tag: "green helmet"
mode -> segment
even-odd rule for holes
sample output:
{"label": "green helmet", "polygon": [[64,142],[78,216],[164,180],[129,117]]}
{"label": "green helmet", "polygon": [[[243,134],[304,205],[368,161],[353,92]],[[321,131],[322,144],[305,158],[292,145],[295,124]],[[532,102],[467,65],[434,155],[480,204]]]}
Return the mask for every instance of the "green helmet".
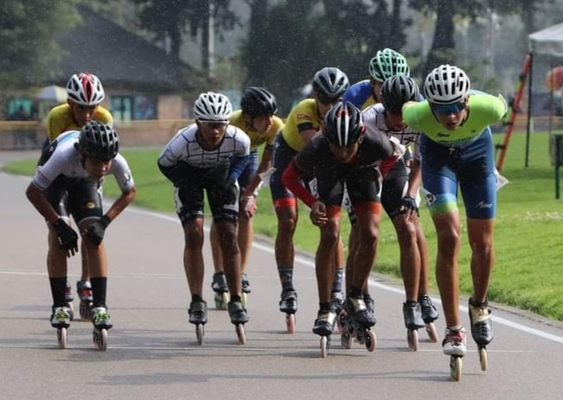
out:
{"label": "green helmet", "polygon": [[376,55],[370,60],[369,67],[369,72],[372,78],[376,81],[382,83],[388,78],[394,75],[399,75],[410,76],[410,69],[403,55],[389,48],[385,48],[385,49],[377,51]]}

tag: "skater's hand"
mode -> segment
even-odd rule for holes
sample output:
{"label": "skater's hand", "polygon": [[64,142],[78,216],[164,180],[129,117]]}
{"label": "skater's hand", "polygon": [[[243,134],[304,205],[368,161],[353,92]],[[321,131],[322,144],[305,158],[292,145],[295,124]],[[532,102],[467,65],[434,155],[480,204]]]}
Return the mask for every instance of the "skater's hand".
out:
{"label": "skater's hand", "polygon": [[419,215],[419,211],[416,199],[411,196],[406,196],[401,199],[401,204],[399,210],[402,214],[406,214],[409,221],[414,221]]}
{"label": "skater's hand", "polygon": [[78,235],[61,217],[52,225],[56,233],[60,249],[64,251],[67,257],[71,257],[78,252]]}
{"label": "skater's hand", "polygon": [[323,202],[317,201],[311,207],[310,217],[313,224],[319,227],[323,226],[325,225],[327,221],[326,212],[326,207]]}
{"label": "skater's hand", "polygon": [[110,219],[104,215],[101,219],[88,226],[86,229],[85,236],[93,243],[98,246],[100,245],[103,240],[106,229],[110,222]]}
{"label": "skater's hand", "polygon": [[257,204],[255,196],[249,196],[244,199],[242,204],[244,208],[244,211],[247,217],[250,218],[254,216],[257,210]]}

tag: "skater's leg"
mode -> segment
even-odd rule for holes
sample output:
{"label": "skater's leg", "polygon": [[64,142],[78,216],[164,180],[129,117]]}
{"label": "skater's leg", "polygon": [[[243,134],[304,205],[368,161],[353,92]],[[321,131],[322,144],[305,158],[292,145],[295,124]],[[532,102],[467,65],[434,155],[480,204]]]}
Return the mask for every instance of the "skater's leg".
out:
{"label": "skater's leg", "polygon": [[416,224],[408,220],[408,215],[403,213],[395,216],[392,221],[397,234],[400,250],[400,268],[404,283],[406,302],[417,302],[418,296],[420,281],[420,271],[421,263],[416,234]]}
{"label": "skater's leg", "polygon": [[472,252],[471,261],[471,270],[474,290],[472,298],[476,303],[481,303],[486,301],[490,277],[493,269],[494,260],[493,241],[494,220],[490,219],[469,219],[467,221],[468,236]]}
{"label": "skater's leg", "polygon": [[320,227],[320,239],[315,258],[317,285],[318,288],[319,302],[324,303],[330,303],[335,268],[332,267],[335,265],[335,257],[337,253],[340,240],[339,238],[340,224],[340,215],[339,210],[331,210],[335,207],[327,207],[327,223]]}
{"label": "skater's leg", "polygon": [[212,254],[214,269],[215,273],[223,272],[223,261],[222,252],[220,247],[218,234],[216,226],[214,222],[212,222],[210,227],[210,231],[209,235]]}
{"label": "skater's leg", "polygon": [[204,240],[203,218],[194,218],[183,223],[184,239],[184,254],[183,259],[185,272],[190,293],[202,297],[204,273],[204,266],[202,249]]}

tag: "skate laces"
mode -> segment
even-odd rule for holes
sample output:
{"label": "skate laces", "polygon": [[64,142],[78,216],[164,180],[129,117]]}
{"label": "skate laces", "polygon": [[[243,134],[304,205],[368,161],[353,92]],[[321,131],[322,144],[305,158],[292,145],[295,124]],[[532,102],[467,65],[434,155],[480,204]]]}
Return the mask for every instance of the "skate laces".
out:
{"label": "skate laces", "polygon": [[294,290],[286,290],[281,292],[281,301],[296,301],[297,299],[297,292]]}
{"label": "skate laces", "polygon": [[471,318],[472,324],[476,324],[480,323],[485,322],[490,318],[490,314],[491,312],[488,307],[488,303],[486,302],[479,304],[473,303],[471,299],[469,302],[469,310],[471,314]]}
{"label": "skate laces", "polygon": [[70,318],[70,312],[68,308],[66,307],[56,307],[54,311],[54,319],[59,322],[67,322]]}
{"label": "skate laces", "polygon": [[347,306],[346,308],[353,314],[363,311],[368,309],[366,305],[366,303],[363,298],[360,298],[348,297],[347,302]]}
{"label": "skate laces", "polygon": [[336,312],[333,310],[319,310],[317,317],[317,322],[325,322],[331,325],[331,326],[335,324],[336,320]]}
{"label": "skate laces", "polygon": [[193,302],[190,304],[190,308],[189,310],[190,314],[200,313],[202,315],[206,313],[206,303],[203,301],[199,302],[198,300],[197,302]]}
{"label": "skate laces", "polygon": [[466,332],[464,328],[460,328],[459,330],[454,330],[447,328],[446,327],[445,337],[443,343],[443,345],[450,344],[455,346],[457,345],[461,345],[465,346],[466,342]]}
{"label": "skate laces", "polygon": [[103,307],[98,307],[93,310],[93,318],[94,324],[99,325],[107,323],[110,319],[110,315],[108,314],[106,309]]}

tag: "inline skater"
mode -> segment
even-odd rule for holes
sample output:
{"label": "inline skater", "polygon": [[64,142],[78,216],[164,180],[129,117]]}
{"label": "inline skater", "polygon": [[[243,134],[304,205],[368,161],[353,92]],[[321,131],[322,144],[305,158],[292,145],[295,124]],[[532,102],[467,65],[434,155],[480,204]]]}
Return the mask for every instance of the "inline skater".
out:
{"label": "inline skater", "polygon": [[[319,312],[312,331],[322,337],[321,348],[326,354],[327,338],[332,334],[337,315],[331,296],[332,271],[329,266],[340,237],[340,212],[346,186],[351,202],[357,214],[356,224],[359,234],[357,252],[353,255],[352,270],[348,271],[351,286],[347,294],[345,310],[361,328],[368,329],[376,322],[372,311],[365,306],[362,289],[365,287],[375,259],[381,206],[379,197],[381,176],[377,165],[393,156],[395,148],[386,136],[378,131],[367,131],[360,110],[350,103],[337,102],[324,117],[323,134],[315,137],[296,156],[283,174],[283,181],[287,188],[312,209],[310,215],[312,223],[320,228],[320,240],[315,259],[317,281],[319,296]],[[300,181],[302,176],[315,176],[317,183],[318,198],[314,196]],[[365,344],[371,351],[376,344],[373,333]]]}
{"label": "inline skater", "polygon": [[[278,222],[278,226],[275,240],[275,255],[282,291],[279,306],[280,311],[286,314],[288,332],[293,333],[295,326],[295,314],[298,308],[297,293],[293,284],[293,268],[295,252],[293,239],[298,220],[298,205],[294,196],[284,185],[282,181],[282,175],[295,155],[315,136],[322,127],[322,120],[331,107],[338,101],[349,85],[348,76],[337,67],[325,67],[315,73],[312,83],[313,93],[313,98],[305,99],[298,103],[288,116],[283,129],[276,138],[273,165],[274,171],[271,177],[270,187],[273,202]],[[342,291],[343,261],[342,245],[339,245],[332,263],[335,277],[333,285],[333,290],[335,297],[340,296]],[[312,177],[304,177],[305,181]]]}
{"label": "inline skater", "polygon": [[204,191],[206,192],[213,219],[219,233],[219,243],[224,263],[224,269],[230,294],[230,300],[227,307],[231,322],[235,325],[239,340],[243,345],[246,341],[243,325],[249,320],[247,312],[242,302],[241,273],[241,256],[237,241],[237,225],[239,210],[239,193],[237,180],[248,163],[250,140],[244,132],[235,126],[229,126],[232,110],[231,103],[225,95],[208,91],[199,95],[194,105],[195,122],[179,130],[165,147],[158,159],[158,166],[162,173],[173,183],[177,214],[183,226],[185,244],[183,262],[191,296],[191,300],[188,311],[189,322],[195,325],[198,343],[202,345],[203,335],[203,327],[207,321],[207,305],[203,297],[203,287],[204,269],[202,248],[204,240]]}
{"label": "inline skater", "polygon": [[418,344],[417,328],[426,327],[431,340],[437,341],[437,336],[433,321],[438,318],[438,314],[428,294],[428,251],[425,237],[418,218],[419,198],[418,193],[421,181],[419,144],[421,135],[404,124],[402,116],[402,106],[408,101],[420,101],[420,94],[418,86],[412,78],[402,75],[395,75],[385,80],[381,88],[380,98],[382,103],[371,106],[362,112],[368,131],[375,131],[397,139],[405,147],[413,149],[413,158],[410,162],[410,167],[406,166],[404,158],[400,158],[383,181],[381,200],[384,209],[391,220],[396,231],[400,248],[400,267],[405,289],[406,300],[403,306],[404,321],[408,332],[408,341],[411,348],[416,351]]}
{"label": "inline skater", "polygon": [[[243,93],[239,110],[234,111],[230,119],[230,124],[241,129],[249,136],[251,144],[250,149],[249,162],[238,178],[238,183],[241,189],[239,209],[238,241],[241,254],[241,269],[243,300],[245,304],[246,294],[252,292],[246,272],[248,260],[252,244],[253,234],[252,219],[257,208],[257,198],[261,180],[260,175],[270,169],[272,165],[273,148],[276,135],[284,126],[283,120],[275,115],[277,111],[277,101],[273,94],[261,87],[247,87]],[[212,287],[215,293],[216,307],[223,310],[226,306],[228,299],[228,289],[223,268],[223,260],[218,243],[217,231],[213,223],[210,234],[215,271],[213,278]],[[258,151],[263,144],[264,148],[260,162]]]}
{"label": "inline skater", "polygon": [[427,192],[426,199],[435,227],[438,239],[436,275],[446,322],[445,338],[442,345],[444,354],[451,356],[450,364],[452,379],[459,380],[461,376],[461,359],[466,353],[466,334],[461,322],[459,312],[459,291],[458,258],[461,230],[457,199],[459,185],[465,207],[467,229],[471,253],[471,268],[473,292],[469,300],[469,307],[472,335],[480,350],[482,370],[486,369],[486,357],[485,346],[493,340],[493,329],[487,299],[488,286],[494,262],[493,239],[494,219],[496,211],[496,183],[493,140],[489,125],[500,121],[507,111],[507,105],[503,98],[471,90],[470,80],[464,71],[458,67],[446,64],[436,68],[427,75],[424,85],[424,93],[427,100],[418,103],[408,102],[403,106],[403,118],[408,126],[425,134],[421,139],[421,162],[423,186]]}
{"label": "inline skater", "polygon": [[[79,130],[88,123],[93,120],[112,126],[113,120],[111,113],[99,104],[104,100],[105,94],[101,81],[96,75],[82,72],[71,76],[66,86],[67,96],[67,102],[51,109],[46,118],[47,133],[48,137],[45,146],[54,141],[60,134],[72,130]],[[92,300],[92,290],[89,278],[89,269],[86,249],[82,245],[82,264],[81,277],[76,284],[77,293],[81,301],[80,306],[80,314],[83,319],[90,318],[89,311]],[[72,317],[72,303],[73,299],[70,284],[67,284],[67,301],[71,308]]]}
{"label": "inline skater", "polygon": [[[53,302],[51,321],[51,325],[59,330],[59,346],[64,347],[66,343],[66,330],[70,325],[70,309],[65,298],[67,278],[67,259],[78,252],[78,235],[70,225],[71,214],[78,228],[89,262],[93,294],[92,305],[92,319],[94,326],[94,338],[96,346],[103,351],[107,345],[107,332],[112,326],[106,303],[107,283],[107,258],[103,240],[105,231],[110,223],[133,201],[136,192],[134,182],[126,160],[119,153],[119,139],[117,133],[108,125],[95,121],[90,121],[79,131],[69,131],[57,137],[43,152],[42,160],[32,181],[26,190],[26,196],[32,204],[45,219],[49,229],[49,246],[47,260],[48,271]],[[105,175],[113,174],[122,193],[104,214],[102,204],[101,188]]]}

